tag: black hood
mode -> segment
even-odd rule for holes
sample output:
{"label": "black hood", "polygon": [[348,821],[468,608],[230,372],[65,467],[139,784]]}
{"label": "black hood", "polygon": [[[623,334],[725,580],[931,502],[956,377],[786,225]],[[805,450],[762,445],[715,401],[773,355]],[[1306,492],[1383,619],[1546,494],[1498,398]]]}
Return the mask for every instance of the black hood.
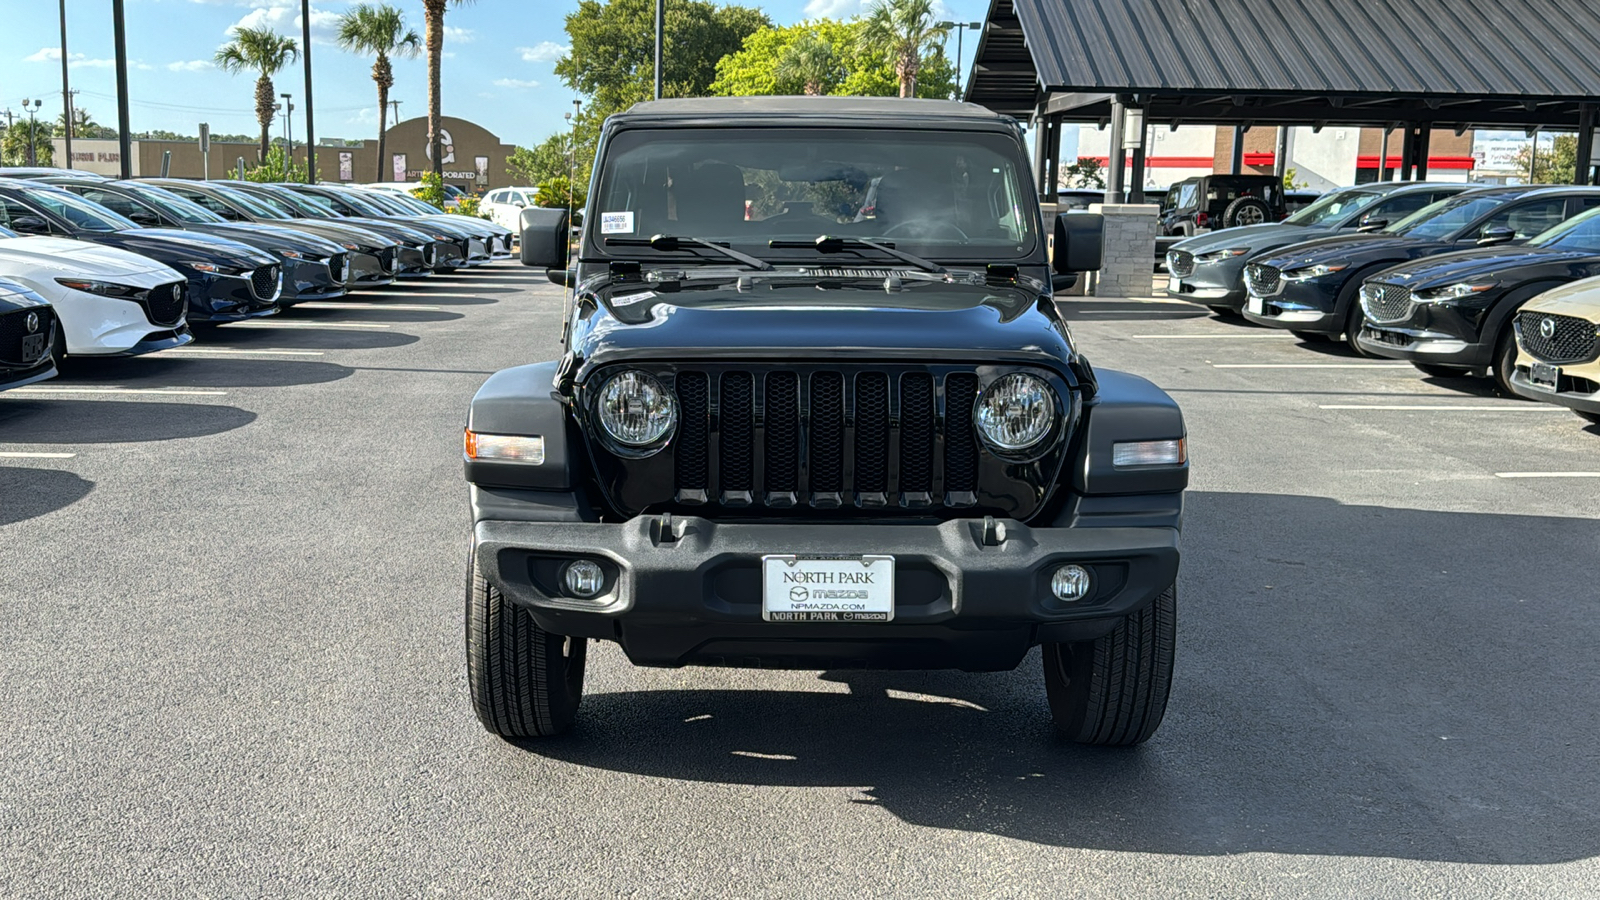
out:
{"label": "black hood", "polygon": [[193,231],[239,242],[264,251],[290,250],[309,258],[323,258],[329,255],[344,252],[343,247],[326,239],[288,228],[264,224],[212,223],[203,223],[188,226]]}
{"label": "black hood", "polygon": [[[1570,265],[1600,261],[1600,254],[1584,251],[1551,249],[1523,246],[1498,246],[1436,255],[1387,270],[1380,279],[1386,283],[1402,285],[1419,291],[1471,281],[1498,280],[1509,282],[1521,281],[1528,275],[1564,275]],[[1585,277],[1587,271],[1574,271],[1570,277]]]}
{"label": "black hood", "polygon": [[276,258],[262,251],[235,241],[199,233],[165,229],[131,229],[117,232],[84,234],[81,238],[143,255],[167,264],[183,261],[196,261],[232,269],[253,269],[276,263]]}

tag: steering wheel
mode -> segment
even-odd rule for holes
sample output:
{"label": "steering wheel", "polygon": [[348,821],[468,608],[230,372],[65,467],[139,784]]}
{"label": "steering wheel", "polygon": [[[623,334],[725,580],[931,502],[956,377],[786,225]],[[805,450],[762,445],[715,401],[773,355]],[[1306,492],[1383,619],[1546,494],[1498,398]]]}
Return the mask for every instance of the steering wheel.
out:
{"label": "steering wheel", "polygon": [[913,227],[917,227],[929,231],[945,230],[947,234],[953,232],[963,242],[970,242],[970,237],[962,229],[950,222],[934,220],[936,221],[907,221],[898,223],[886,229],[881,233],[886,237],[893,236],[902,231]]}

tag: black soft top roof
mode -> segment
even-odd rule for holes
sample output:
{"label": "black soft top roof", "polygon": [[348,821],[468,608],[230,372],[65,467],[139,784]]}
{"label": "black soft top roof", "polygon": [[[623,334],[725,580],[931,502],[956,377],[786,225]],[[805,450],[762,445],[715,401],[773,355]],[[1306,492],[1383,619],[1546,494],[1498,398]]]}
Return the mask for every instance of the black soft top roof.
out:
{"label": "black soft top roof", "polygon": [[686,122],[771,120],[792,118],[869,121],[890,127],[897,122],[959,121],[965,124],[1009,124],[1015,121],[979,105],[957,101],[874,97],[843,97],[760,96],[669,99],[642,102],[610,118],[614,121],[629,122],[640,120],[677,120]]}

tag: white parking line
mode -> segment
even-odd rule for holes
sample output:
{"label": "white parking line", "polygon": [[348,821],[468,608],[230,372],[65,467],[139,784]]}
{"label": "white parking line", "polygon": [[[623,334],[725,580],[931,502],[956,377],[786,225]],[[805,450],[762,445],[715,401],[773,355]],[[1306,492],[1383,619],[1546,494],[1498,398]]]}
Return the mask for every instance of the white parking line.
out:
{"label": "white parking line", "polygon": [[1128,336],[1135,339],[1210,340],[1253,339],[1275,339],[1280,340],[1293,337],[1287,334],[1261,333],[1247,333],[1245,334],[1136,334]]}
{"label": "white parking line", "polygon": [[293,305],[297,309],[325,309],[329,310],[350,309],[384,309],[408,311],[440,311],[444,307],[435,305],[421,305],[393,304],[377,302],[365,303],[307,302]]}
{"label": "white parking line", "polygon": [[0,458],[41,459],[67,459],[74,458],[76,454],[72,453],[30,452],[18,452],[0,451]]}
{"label": "white parking line", "polygon": [[226,396],[227,392],[211,390],[170,389],[104,388],[23,387],[11,389],[11,393],[74,394],[125,394],[160,395]]}
{"label": "white parking line", "polygon": [[1397,411],[1448,411],[1452,412],[1475,411],[1508,412],[1566,412],[1565,408],[1541,404],[1537,405],[1526,404],[1520,405],[1473,406],[1463,405],[1398,405],[1326,404],[1318,407],[1327,410],[1374,410]]}
{"label": "white parking line", "polygon": [[389,324],[379,323],[321,323],[277,321],[273,322],[239,322],[227,324],[219,327],[232,328],[265,328],[269,329],[282,328],[315,329],[338,328],[364,328],[387,329],[393,326]]}
{"label": "white parking line", "polygon": [[[1066,312],[1082,315],[1137,315],[1141,314],[1148,315],[1171,315],[1171,310],[1070,310]],[[1195,315],[1205,315],[1204,311],[1194,310]],[[1188,307],[1189,304],[1182,304]]]}
{"label": "white parking line", "polygon": [[1213,368],[1226,369],[1394,369],[1415,369],[1410,363],[1299,363],[1297,364],[1212,364]]}
{"label": "white parking line", "polygon": [[1506,479],[1572,478],[1600,478],[1600,472],[1495,472],[1496,477]]}
{"label": "white parking line", "polygon": [[226,356],[231,355],[273,355],[296,356],[321,356],[325,354],[321,351],[294,350],[284,349],[242,349],[181,347],[158,352],[150,355],[185,354]]}

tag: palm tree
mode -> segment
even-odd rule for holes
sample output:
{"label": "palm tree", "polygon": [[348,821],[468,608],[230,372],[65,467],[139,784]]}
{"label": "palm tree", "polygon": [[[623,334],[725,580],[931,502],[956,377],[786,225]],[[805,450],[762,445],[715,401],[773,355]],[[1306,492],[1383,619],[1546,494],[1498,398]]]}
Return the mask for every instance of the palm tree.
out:
{"label": "palm tree", "polygon": [[442,156],[440,144],[440,68],[444,35],[444,17],[447,7],[465,5],[473,0],[424,0],[428,81],[429,151],[434,174],[442,176]]}
{"label": "palm tree", "polygon": [[804,95],[815,96],[824,94],[842,75],[840,61],[831,43],[815,32],[807,32],[782,51],[775,66],[774,75],[780,84],[801,84]]}
{"label": "palm tree", "polygon": [[415,31],[406,27],[402,12],[388,5],[360,3],[339,17],[337,41],[340,47],[352,52],[373,54],[376,58],[372,68],[372,77],[378,88],[379,124],[377,144],[377,176],[379,181],[385,180],[385,136],[388,93],[394,83],[390,57],[413,58],[420,52],[421,40]]}
{"label": "palm tree", "polygon": [[876,0],[864,19],[860,39],[863,51],[887,51],[891,56],[899,83],[899,96],[903,98],[914,97],[917,77],[924,53],[932,49],[947,36],[948,29],[937,26],[931,0]]}
{"label": "palm tree", "polygon": [[233,40],[216,51],[213,63],[231,75],[246,71],[260,72],[255,89],[256,113],[261,129],[260,157],[264,162],[268,153],[270,129],[273,120],[275,95],[272,76],[298,58],[298,46],[294,39],[279,34],[268,28],[233,28]]}

